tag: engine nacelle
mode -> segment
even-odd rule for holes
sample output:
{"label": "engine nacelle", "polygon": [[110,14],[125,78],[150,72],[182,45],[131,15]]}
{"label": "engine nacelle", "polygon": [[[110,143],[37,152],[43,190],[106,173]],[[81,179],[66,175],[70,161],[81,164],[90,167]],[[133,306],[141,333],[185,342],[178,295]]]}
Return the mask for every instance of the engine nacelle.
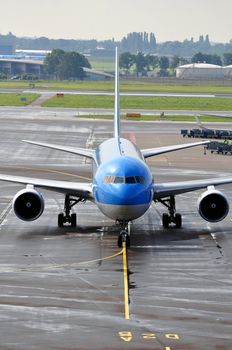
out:
{"label": "engine nacelle", "polygon": [[201,217],[207,221],[212,222],[218,222],[224,219],[227,215],[229,211],[229,205],[227,197],[222,193],[217,190],[213,189],[209,189],[202,194],[198,200],[198,210]]}
{"label": "engine nacelle", "polygon": [[38,192],[32,187],[33,188],[27,188],[20,191],[16,194],[13,200],[13,208],[16,215],[19,219],[26,221],[33,221],[40,217],[42,214],[44,210],[44,200],[41,194]]}

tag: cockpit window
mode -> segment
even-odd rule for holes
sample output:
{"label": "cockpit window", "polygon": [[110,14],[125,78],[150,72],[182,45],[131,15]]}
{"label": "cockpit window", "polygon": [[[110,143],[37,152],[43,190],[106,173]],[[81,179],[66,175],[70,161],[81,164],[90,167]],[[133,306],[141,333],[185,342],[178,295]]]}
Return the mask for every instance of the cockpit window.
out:
{"label": "cockpit window", "polygon": [[145,180],[143,176],[135,176],[136,182],[136,183],[143,184],[145,183]]}
{"label": "cockpit window", "polygon": [[128,177],[126,177],[126,182],[127,184],[131,184],[136,183],[136,178],[132,176]]}
{"label": "cockpit window", "polygon": [[105,176],[104,181],[105,184],[113,183],[114,182],[115,176]]}
{"label": "cockpit window", "polygon": [[114,183],[117,183],[115,184],[120,183],[121,184],[125,182],[124,180],[126,179],[123,177],[116,176],[114,180]]}
{"label": "cockpit window", "polygon": [[109,183],[120,184],[124,184],[122,183],[129,184],[136,184],[134,183],[140,184],[144,184],[145,182],[145,180],[143,176],[129,176],[127,177],[117,176],[107,175],[109,176],[105,176],[104,181],[105,184],[111,184]]}

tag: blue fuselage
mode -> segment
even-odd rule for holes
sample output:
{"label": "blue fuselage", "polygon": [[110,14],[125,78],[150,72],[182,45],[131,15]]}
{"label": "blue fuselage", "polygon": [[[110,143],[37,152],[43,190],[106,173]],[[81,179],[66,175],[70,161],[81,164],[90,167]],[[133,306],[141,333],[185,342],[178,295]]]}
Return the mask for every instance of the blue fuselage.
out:
{"label": "blue fuselage", "polygon": [[125,139],[120,139],[120,148],[116,140],[112,138],[102,143],[96,150],[96,172],[94,178],[94,182],[93,193],[95,202],[103,213],[109,218],[120,221],[129,221],[140,217],[147,211],[150,206],[153,196],[153,192],[152,188],[153,182],[153,178],[150,171],[143,158],[138,148],[131,142]]}

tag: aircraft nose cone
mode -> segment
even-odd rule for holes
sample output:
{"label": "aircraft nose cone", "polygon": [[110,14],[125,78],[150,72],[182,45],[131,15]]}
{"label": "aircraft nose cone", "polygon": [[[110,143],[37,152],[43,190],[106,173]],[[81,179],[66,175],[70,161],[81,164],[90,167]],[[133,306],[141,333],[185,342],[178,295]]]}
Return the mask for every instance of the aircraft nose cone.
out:
{"label": "aircraft nose cone", "polygon": [[137,184],[131,185],[127,185],[123,184],[125,185],[113,186],[112,186],[111,190],[112,198],[114,198],[115,202],[115,204],[124,205],[131,205],[142,204],[150,201],[150,193],[147,189],[142,186]]}

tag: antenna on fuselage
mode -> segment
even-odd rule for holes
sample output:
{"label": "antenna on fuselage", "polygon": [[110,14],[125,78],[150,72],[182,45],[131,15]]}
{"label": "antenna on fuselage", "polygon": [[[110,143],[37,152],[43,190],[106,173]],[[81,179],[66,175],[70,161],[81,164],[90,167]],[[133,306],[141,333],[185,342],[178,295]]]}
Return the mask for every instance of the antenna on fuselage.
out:
{"label": "antenna on fuselage", "polygon": [[114,137],[117,141],[120,152],[121,154],[120,137],[120,102],[119,83],[119,60],[118,49],[116,46],[115,51],[115,92],[114,111]]}

